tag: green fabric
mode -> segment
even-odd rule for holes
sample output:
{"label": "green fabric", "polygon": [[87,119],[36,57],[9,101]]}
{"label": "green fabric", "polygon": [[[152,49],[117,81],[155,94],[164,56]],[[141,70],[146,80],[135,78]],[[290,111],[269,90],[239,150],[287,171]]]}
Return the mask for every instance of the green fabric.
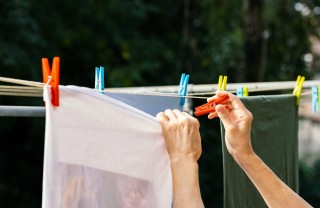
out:
{"label": "green fabric", "polygon": [[[272,169],[274,173],[290,187],[297,192],[298,190],[298,116],[297,107],[295,103],[296,98],[291,95],[274,95],[270,96],[254,96],[241,98],[246,107],[253,113],[253,120],[251,136],[251,140],[253,148],[257,155]],[[230,155],[225,145],[223,124],[222,127],[223,158],[224,168],[224,208],[262,208],[267,207],[263,199],[248,177]]]}

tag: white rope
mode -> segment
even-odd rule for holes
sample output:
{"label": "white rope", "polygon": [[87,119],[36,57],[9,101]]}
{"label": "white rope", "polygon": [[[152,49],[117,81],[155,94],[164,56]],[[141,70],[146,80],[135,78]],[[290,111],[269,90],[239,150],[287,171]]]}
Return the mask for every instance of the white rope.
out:
{"label": "white rope", "polygon": [[[144,87],[136,88],[138,87],[126,88],[109,88],[104,90],[104,92],[123,94],[131,94],[153,96],[182,97],[193,99],[206,99],[214,95],[217,89],[216,85],[196,85],[188,84],[188,90],[192,92],[187,94],[186,96],[181,96],[175,91],[179,90],[179,86],[149,87]],[[7,82],[15,84],[26,85],[24,86],[18,86],[0,85],[0,95],[17,96],[28,96],[41,97],[43,90],[43,83],[16,79],[3,77],[0,77],[0,81]],[[237,93],[234,89],[238,86],[248,86],[249,92],[258,92],[273,91],[288,90],[292,91],[294,87],[295,82],[291,81],[292,82],[281,82],[247,83],[240,83],[228,84],[232,90],[226,90],[231,93]],[[305,81],[304,86],[305,90],[307,87],[319,85],[320,81]],[[171,92],[159,92],[161,89],[168,91],[169,88]],[[51,79],[49,75],[47,84],[50,84]],[[206,92],[196,92],[199,91],[203,91],[203,89],[209,90]],[[311,94],[311,90],[310,92],[306,94]],[[153,91],[149,91],[152,89]]]}
{"label": "white rope", "polygon": [[5,82],[16,84],[24,85],[29,86],[37,87],[41,88],[43,87],[43,83],[39,82],[30,81],[17,79],[2,77],[0,77],[0,81]]}

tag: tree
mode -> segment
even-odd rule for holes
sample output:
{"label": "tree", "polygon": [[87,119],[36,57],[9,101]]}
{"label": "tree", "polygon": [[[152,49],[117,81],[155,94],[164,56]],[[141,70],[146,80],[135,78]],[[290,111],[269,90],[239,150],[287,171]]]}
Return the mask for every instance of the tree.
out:
{"label": "tree", "polygon": [[39,32],[39,25],[35,18],[30,14],[31,4],[27,1],[10,1],[0,0],[0,26],[1,30],[0,35],[0,60],[1,76],[13,77],[23,79],[33,80],[35,77],[39,77],[36,63],[39,63],[39,53],[45,44],[43,38]]}
{"label": "tree", "polygon": [[245,42],[244,46],[245,56],[245,64],[246,62],[244,73],[244,77],[245,75],[244,81],[263,81],[265,69],[266,59],[267,46],[266,41],[266,35],[267,34],[263,35],[265,31],[263,18],[264,0],[244,0],[244,24]]}

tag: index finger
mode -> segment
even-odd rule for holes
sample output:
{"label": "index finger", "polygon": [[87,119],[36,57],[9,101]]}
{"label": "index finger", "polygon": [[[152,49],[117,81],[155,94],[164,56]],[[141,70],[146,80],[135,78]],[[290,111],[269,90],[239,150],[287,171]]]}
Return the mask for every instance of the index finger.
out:
{"label": "index finger", "polygon": [[163,112],[159,112],[156,116],[156,120],[161,123],[166,122],[168,122],[168,118]]}

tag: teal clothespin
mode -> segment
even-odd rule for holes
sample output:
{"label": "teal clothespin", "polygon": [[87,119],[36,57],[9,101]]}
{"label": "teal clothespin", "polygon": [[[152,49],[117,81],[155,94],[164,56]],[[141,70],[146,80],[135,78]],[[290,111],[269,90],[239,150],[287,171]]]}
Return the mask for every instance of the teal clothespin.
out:
{"label": "teal clothespin", "polygon": [[179,87],[179,92],[178,92],[180,96],[182,96],[180,101],[180,105],[183,106],[185,103],[185,97],[187,94],[187,90],[189,79],[190,76],[185,74],[184,72],[181,76]]}
{"label": "teal clothespin", "polygon": [[236,92],[237,96],[239,97],[243,97],[243,87],[237,87]]}
{"label": "teal clothespin", "polygon": [[103,95],[104,93],[104,67],[100,66],[100,68],[98,67],[94,68],[96,69],[95,72],[95,89],[102,93]]}
{"label": "teal clothespin", "polygon": [[237,88],[236,92],[238,97],[244,97],[248,96],[249,92],[248,94],[248,87],[246,86],[242,87],[237,87]]}
{"label": "teal clothespin", "polygon": [[319,108],[319,90],[318,92],[319,88],[318,90],[319,87],[317,86],[313,86],[312,89],[312,113],[319,113],[320,109]]}
{"label": "teal clothespin", "polygon": [[319,99],[320,95],[320,85],[318,85],[318,113],[320,110],[320,97]]}

